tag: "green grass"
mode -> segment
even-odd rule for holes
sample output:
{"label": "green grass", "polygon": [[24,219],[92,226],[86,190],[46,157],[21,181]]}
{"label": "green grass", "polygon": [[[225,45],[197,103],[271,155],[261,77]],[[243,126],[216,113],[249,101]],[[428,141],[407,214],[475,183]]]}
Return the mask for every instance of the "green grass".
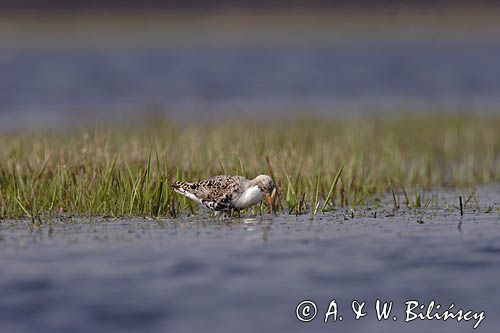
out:
{"label": "green grass", "polygon": [[[34,219],[65,215],[98,216],[162,216],[175,217],[188,213],[196,213],[198,207],[191,201],[174,193],[169,184],[174,180],[197,180],[223,173],[253,177],[259,174],[272,174],[279,186],[275,208],[278,212],[294,214],[320,214],[342,206],[354,207],[372,202],[375,197],[389,193],[404,193],[404,204],[420,205],[420,192],[433,187],[467,187],[500,180],[500,116],[408,116],[344,118],[335,120],[305,118],[256,122],[232,121],[214,124],[176,125],[167,121],[144,122],[140,125],[123,125],[88,129],[69,129],[65,131],[46,133],[22,133],[0,134],[0,218],[28,217]],[[394,206],[400,206],[399,196],[394,195]]]}

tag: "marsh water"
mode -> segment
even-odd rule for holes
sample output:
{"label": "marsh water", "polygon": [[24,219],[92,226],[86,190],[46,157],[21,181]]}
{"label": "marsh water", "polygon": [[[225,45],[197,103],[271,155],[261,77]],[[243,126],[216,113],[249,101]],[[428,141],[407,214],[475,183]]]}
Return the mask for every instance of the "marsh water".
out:
{"label": "marsh water", "polygon": [[417,106],[431,108],[439,106],[454,110],[480,111],[500,103],[499,61],[500,45],[488,43],[466,43],[462,45],[437,45],[426,43],[415,45],[355,45],[296,47],[211,47],[171,48],[161,47],[108,50],[0,50],[0,116],[4,128],[33,124],[53,127],[76,119],[89,121],[111,119],[115,121],[159,113],[178,119],[210,119],[231,116],[263,117],[271,115],[278,116],[303,113],[322,115],[350,111],[367,112],[371,113]]}
{"label": "marsh water", "polygon": [[[309,215],[300,216],[268,215],[223,221],[213,220],[203,215],[181,219],[112,219],[64,218],[53,220],[53,226],[30,228],[28,221],[3,221],[0,225],[0,322],[4,332],[228,332],[283,331],[294,332],[319,331],[398,332],[402,330],[436,332],[472,332],[475,321],[416,320],[405,323],[405,302],[412,299],[427,305],[432,299],[446,309],[453,303],[456,309],[485,311],[485,317],[476,331],[493,332],[500,324],[499,278],[500,274],[500,189],[494,187],[479,196],[479,206],[469,201],[461,218],[456,201],[456,193],[439,204],[442,208],[402,209],[394,212],[389,206],[358,209],[354,215],[343,209],[311,219]],[[303,300],[313,300],[318,306],[318,315],[311,323],[300,322],[296,317],[296,306]],[[390,319],[379,322],[374,314],[376,299],[394,302]],[[343,321],[323,323],[324,313],[334,298]],[[366,301],[366,316],[356,321],[350,306],[353,300]]]}
{"label": "marsh water", "polygon": [[39,16],[21,20],[6,16],[0,19],[7,27],[0,33],[0,129],[43,127],[57,128],[80,121],[94,122],[103,120],[120,121],[160,115],[182,120],[219,119],[225,117],[278,117],[294,114],[328,115],[353,112],[370,113],[407,110],[414,111],[455,111],[478,112],[496,110],[500,104],[500,44],[497,37],[499,29],[496,18],[488,25],[474,23],[464,26],[454,17],[452,25],[443,27],[440,22],[386,25],[386,20],[371,22],[374,13],[367,13],[367,20],[359,21],[342,18],[337,25],[338,17],[298,15],[289,17],[289,21],[264,15],[261,27],[251,23],[261,17],[232,18],[231,29],[224,25],[225,16],[209,19],[206,29],[193,23],[208,18],[145,17],[138,23],[125,16],[96,19],[84,16],[65,20],[57,16],[46,22]]}

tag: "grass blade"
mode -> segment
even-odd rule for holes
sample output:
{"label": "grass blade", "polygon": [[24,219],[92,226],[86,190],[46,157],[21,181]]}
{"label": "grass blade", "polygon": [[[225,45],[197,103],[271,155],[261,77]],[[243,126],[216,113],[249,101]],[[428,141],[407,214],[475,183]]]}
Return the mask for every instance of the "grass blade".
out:
{"label": "grass blade", "polygon": [[345,163],[343,162],[336,175],[330,187],[329,191],[321,208],[321,213],[325,212],[326,208],[332,197],[335,192],[337,184],[343,171]]}

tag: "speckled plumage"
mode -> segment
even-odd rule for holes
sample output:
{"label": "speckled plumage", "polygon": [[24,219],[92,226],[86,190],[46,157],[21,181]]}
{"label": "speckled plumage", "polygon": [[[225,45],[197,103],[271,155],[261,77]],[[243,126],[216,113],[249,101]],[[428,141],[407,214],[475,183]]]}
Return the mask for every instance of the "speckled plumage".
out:
{"label": "speckled plumage", "polygon": [[260,202],[265,193],[270,194],[274,188],[274,184],[270,176],[262,175],[250,180],[240,176],[219,175],[199,182],[177,182],[173,185],[174,191],[198,202],[213,211],[224,212],[243,209]]}

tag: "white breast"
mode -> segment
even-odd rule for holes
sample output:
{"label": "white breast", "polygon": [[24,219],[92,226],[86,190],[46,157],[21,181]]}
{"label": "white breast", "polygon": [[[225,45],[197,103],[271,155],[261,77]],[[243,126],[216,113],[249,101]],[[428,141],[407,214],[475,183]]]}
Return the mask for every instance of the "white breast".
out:
{"label": "white breast", "polygon": [[248,188],[235,203],[235,208],[240,209],[244,209],[249,207],[257,203],[261,200],[263,196],[263,192],[261,191],[257,185],[254,186],[249,188]]}

